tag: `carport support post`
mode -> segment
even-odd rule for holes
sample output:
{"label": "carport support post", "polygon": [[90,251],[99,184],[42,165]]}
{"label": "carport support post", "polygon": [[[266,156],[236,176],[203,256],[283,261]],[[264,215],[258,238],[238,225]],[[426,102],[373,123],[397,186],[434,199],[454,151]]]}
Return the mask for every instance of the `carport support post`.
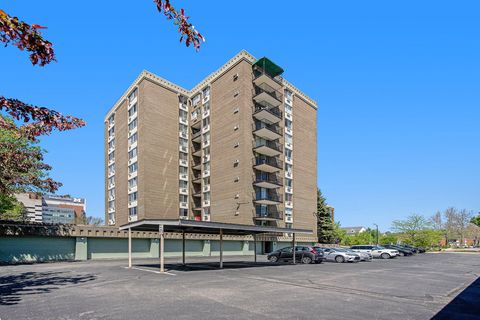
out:
{"label": "carport support post", "polygon": [[297,263],[296,262],[296,250],[295,245],[296,247],[295,242],[295,233],[293,233],[292,241],[293,253],[293,264]]}
{"label": "carport support post", "polygon": [[223,267],[223,229],[220,229],[219,233],[220,237],[219,253],[220,255],[220,262],[219,266],[221,270]]}
{"label": "carport support post", "polygon": [[128,228],[128,268],[132,268],[132,247],[131,228]]}
{"label": "carport support post", "polygon": [[159,225],[159,229],[160,245],[160,250],[159,254],[160,260],[160,272],[164,273],[164,227],[163,225]]}
{"label": "carport support post", "polygon": [[186,231],[182,230],[182,264],[185,265],[185,255],[186,247],[185,232]]}
{"label": "carport support post", "polygon": [[257,258],[256,243],[256,235],[254,232],[253,236],[253,240],[254,254],[254,260],[255,264],[257,262]]}

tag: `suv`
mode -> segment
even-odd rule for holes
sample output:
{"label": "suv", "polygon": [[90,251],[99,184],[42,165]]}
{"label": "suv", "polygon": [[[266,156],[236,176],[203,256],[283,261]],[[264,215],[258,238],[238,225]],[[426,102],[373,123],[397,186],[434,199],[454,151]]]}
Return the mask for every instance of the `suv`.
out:
{"label": "suv", "polygon": [[[316,263],[322,263],[323,259],[323,251],[316,251],[313,247],[309,246],[295,246],[295,257],[296,261],[301,262],[305,264]],[[267,255],[267,259],[271,262],[275,263],[281,261],[293,261],[293,247],[286,247],[281,249],[276,250]]]}
{"label": "suv", "polygon": [[408,248],[395,245],[385,245],[385,248],[389,249],[393,249],[399,251],[399,255],[402,256],[410,256],[414,254],[414,252]]}
{"label": "suv", "polygon": [[399,253],[397,250],[387,249],[381,246],[373,245],[356,245],[351,247],[352,250],[358,252],[364,252],[371,253],[373,257],[374,258],[378,258],[387,259],[396,257]]}

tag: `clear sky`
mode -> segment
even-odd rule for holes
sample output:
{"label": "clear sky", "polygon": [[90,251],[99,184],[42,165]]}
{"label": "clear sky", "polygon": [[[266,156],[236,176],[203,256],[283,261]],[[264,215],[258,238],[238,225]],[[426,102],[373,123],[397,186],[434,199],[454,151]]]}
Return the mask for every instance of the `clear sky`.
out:
{"label": "clear sky", "polygon": [[2,9],[29,22],[48,26],[43,35],[53,43],[59,61],[43,68],[31,66],[27,55],[12,47],[0,49],[0,94],[81,117],[88,123],[85,128],[42,138],[42,146],[49,151],[46,161],[53,166],[52,177],[64,183],[59,192],[87,198],[88,214],[104,218],[103,119],[106,112],[144,68],[188,89],[244,48],[257,58],[266,55],[285,69],[285,77],[318,102],[318,183],[329,203],[336,208],[336,218],[343,226],[379,224],[383,230],[389,229],[391,220],[404,218],[413,212],[428,215],[451,206],[480,211],[480,3],[476,1],[332,1],[172,1],[173,5],[185,7],[196,27],[207,39],[199,53],[178,42],[179,36],[174,26],[157,13],[152,1],[2,1]]}

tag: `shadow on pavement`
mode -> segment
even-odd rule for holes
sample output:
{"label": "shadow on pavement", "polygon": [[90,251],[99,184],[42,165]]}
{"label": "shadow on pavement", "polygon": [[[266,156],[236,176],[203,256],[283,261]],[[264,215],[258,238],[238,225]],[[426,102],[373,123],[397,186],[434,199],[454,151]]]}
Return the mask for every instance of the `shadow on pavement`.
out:
{"label": "shadow on pavement", "polygon": [[[169,271],[178,271],[185,272],[196,271],[200,271],[219,270],[219,262],[198,262],[194,263],[187,263],[185,266],[180,263],[169,263],[165,264],[165,269]],[[223,263],[223,269],[237,269],[252,268],[271,267],[278,266],[287,265],[290,263],[281,263],[259,262],[255,263],[251,262],[237,261],[229,261]],[[155,264],[137,264],[134,266],[140,267],[151,268],[157,270],[159,269],[159,263]]]}
{"label": "shadow on pavement", "polygon": [[447,305],[434,316],[430,320],[472,320],[476,320],[480,319],[480,278],[478,278],[466,288],[459,294]]}
{"label": "shadow on pavement", "polygon": [[19,274],[0,277],[0,305],[14,305],[20,303],[23,296],[27,295],[48,293],[65,285],[82,283],[96,279],[96,277],[92,275],[70,275],[65,272],[27,272]]}

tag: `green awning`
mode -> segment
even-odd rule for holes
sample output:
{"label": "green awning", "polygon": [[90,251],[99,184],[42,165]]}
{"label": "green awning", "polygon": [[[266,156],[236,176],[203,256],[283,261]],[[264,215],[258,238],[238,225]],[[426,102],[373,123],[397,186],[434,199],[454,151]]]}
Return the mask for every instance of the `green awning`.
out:
{"label": "green awning", "polygon": [[284,71],[282,68],[266,57],[263,57],[259,59],[253,64],[254,68],[256,66],[262,69],[263,70],[272,77],[275,77],[282,74]]}

